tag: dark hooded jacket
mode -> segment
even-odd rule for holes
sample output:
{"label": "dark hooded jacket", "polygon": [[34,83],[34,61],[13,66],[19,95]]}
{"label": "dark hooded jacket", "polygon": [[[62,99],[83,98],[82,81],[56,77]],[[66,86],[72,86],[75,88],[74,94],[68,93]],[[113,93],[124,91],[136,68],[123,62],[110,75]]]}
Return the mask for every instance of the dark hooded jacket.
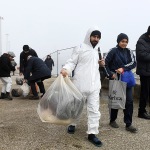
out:
{"label": "dark hooded jacket", "polygon": [[[24,78],[30,81],[35,80],[41,80],[39,79],[43,80],[49,78],[50,78],[51,73],[49,69],[46,65],[43,60],[37,57],[34,57],[34,56],[28,59],[30,60],[27,61],[27,65],[25,74]],[[29,75],[32,74],[31,76]]]}
{"label": "dark hooded jacket", "polygon": [[45,63],[50,70],[52,70],[52,66],[54,66],[54,62],[52,58],[46,58]]}
{"label": "dark hooded jacket", "polygon": [[133,53],[130,49],[126,48],[122,49],[122,48],[118,46],[113,48],[108,52],[107,56],[106,54],[105,62],[106,68],[110,78],[111,78],[114,73],[117,72],[114,70],[117,70],[119,68],[123,68],[124,70],[125,71],[130,70],[134,68],[135,68],[136,64],[135,57]]}
{"label": "dark hooded jacket", "polygon": [[20,54],[20,71],[21,73],[25,73],[25,70],[27,66],[27,58],[30,54],[32,56],[38,57],[37,53],[35,52],[36,51],[30,48],[28,53],[25,53],[23,50]]}
{"label": "dark hooded jacket", "polygon": [[5,53],[0,57],[0,77],[10,77],[10,73],[11,71],[15,71],[15,67],[13,66],[12,66],[10,58],[9,60],[9,55]]}
{"label": "dark hooded jacket", "polygon": [[148,33],[146,33],[142,35],[137,42],[136,47],[136,53],[137,67],[136,72],[138,75],[145,76],[150,76],[150,39],[147,34]]}

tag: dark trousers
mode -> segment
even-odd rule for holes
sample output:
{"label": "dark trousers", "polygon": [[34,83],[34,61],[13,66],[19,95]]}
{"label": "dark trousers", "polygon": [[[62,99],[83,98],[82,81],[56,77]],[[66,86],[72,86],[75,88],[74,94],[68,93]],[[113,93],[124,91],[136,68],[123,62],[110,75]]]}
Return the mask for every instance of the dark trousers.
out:
{"label": "dark trousers", "polygon": [[35,83],[37,83],[38,87],[39,85],[40,93],[43,93],[44,95],[45,91],[44,85],[42,81],[33,80],[29,82],[31,83],[30,84],[32,92],[34,96],[38,96],[38,94],[36,88]]}
{"label": "dark trousers", "polygon": [[[132,123],[133,108],[133,101],[132,92],[132,88],[127,88],[126,91],[126,103],[124,111],[123,109],[124,115],[124,123],[125,123],[127,127],[131,125]],[[110,122],[115,121],[117,118],[118,113],[118,109],[111,109],[110,112]]]}
{"label": "dark trousers", "polygon": [[139,108],[139,113],[141,113],[141,114],[146,112],[146,105],[148,101],[150,104],[150,76],[140,76],[141,91],[140,93]]}

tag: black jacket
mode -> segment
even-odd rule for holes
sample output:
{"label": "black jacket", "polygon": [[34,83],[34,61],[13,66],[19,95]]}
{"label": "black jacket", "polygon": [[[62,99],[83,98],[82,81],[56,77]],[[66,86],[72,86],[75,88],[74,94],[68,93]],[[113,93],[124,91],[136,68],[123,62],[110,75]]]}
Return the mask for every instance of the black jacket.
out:
{"label": "black jacket", "polygon": [[117,72],[114,70],[117,70],[119,68],[123,68],[124,70],[125,71],[130,70],[134,68],[135,68],[136,64],[135,57],[132,51],[131,50],[127,48],[123,49],[121,47],[117,46],[117,47],[112,48],[108,53],[106,56],[105,61],[106,68],[110,78],[111,78],[114,73]]}
{"label": "black jacket", "polygon": [[137,42],[136,47],[136,53],[137,67],[136,72],[138,75],[145,76],[150,76],[150,39],[146,33],[142,35]]}
{"label": "black jacket", "polygon": [[52,70],[52,66],[54,66],[54,62],[52,58],[46,58],[45,63],[50,70]]}
{"label": "black jacket", "polygon": [[[50,70],[46,65],[43,60],[37,57],[33,57],[35,56],[32,57],[28,60],[25,74],[24,78],[30,81],[33,80],[38,80],[42,79],[43,80],[49,78],[51,74]],[[30,77],[30,73],[32,74]]]}
{"label": "black jacket", "polygon": [[27,66],[27,58],[29,55],[33,56],[38,57],[37,52],[36,54],[35,50],[31,49],[30,48],[28,53],[25,53],[23,50],[20,54],[20,71],[21,73],[25,73],[25,70]]}
{"label": "black jacket", "polygon": [[8,54],[4,53],[0,58],[0,77],[10,77],[10,73],[11,71],[15,71],[15,67],[13,66],[12,65],[10,60]]}

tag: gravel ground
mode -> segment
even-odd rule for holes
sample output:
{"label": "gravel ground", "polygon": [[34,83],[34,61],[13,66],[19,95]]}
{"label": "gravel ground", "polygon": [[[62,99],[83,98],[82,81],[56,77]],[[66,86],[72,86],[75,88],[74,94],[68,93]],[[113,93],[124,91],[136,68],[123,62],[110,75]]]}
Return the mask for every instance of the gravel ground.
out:
{"label": "gravel ground", "polygon": [[[48,124],[50,123],[42,123],[38,116],[36,111],[39,100],[29,100],[24,98],[18,97],[20,98],[14,98],[13,101],[0,100],[0,150],[93,150],[97,149],[106,150],[150,150],[150,124],[149,120],[140,119],[137,116],[138,105],[135,101],[134,105],[133,124],[139,129],[138,133],[134,134],[129,133],[125,130],[125,126],[123,122],[123,114],[121,110],[119,112],[117,121],[120,127],[118,129],[114,129],[109,126],[109,116],[107,104],[107,90],[103,90],[102,93],[100,111],[101,109],[100,132],[97,136],[103,141],[103,146],[99,148],[95,147],[95,146],[88,142],[86,133],[87,127],[86,123],[87,123],[86,112],[85,108],[84,110],[74,135],[70,135],[66,133],[67,126]],[[56,78],[52,78],[44,81],[46,87],[47,89]],[[13,84],[12,88],[18,88],[18,85],[15,84],[15,80],[16,76],[13,76]],[[0,90],[1,88],[1,82],[0,84]]]}

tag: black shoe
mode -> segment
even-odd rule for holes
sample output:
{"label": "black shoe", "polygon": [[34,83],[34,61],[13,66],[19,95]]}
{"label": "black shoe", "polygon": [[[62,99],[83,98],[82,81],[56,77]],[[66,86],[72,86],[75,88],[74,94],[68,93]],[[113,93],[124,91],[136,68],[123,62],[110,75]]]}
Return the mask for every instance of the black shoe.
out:
{"label": "black shoe", "polygon": [[75,130],[75,126],[71,125],[69,126],[68,127],[67,133],[68,132],[70,134],[74,134]]}
{"label": "black shoe", "polygon": [[141,118],[150,120],[148,119],[150,119],[150,115],[146,114],[148,113],[146,112],[142,113],[138,113],[138,117]]}
{"label": "black shoe", "polygon": [[39,96],[32,96],[28,98],[31,100],[39,100]]}
{"label": "black shoe", "polygon": [[41,96],[41,99],[43,97],[45,93],[44,92]]}
{"label": "black shoe", "polygon": [[101,147],[103,145],[101,141],[93,134],[89,134],[88,136],[88,140],[93,144],[98,147]]}
{"label": "black shoe", "polygon": [[5,98],[3,99],[8,100],[13,100],[13,98],[11,97],[9,92],[6,92]]}
{"label": "black shoe", "polygon": [[1,93],[0,99],[5,99],[6,98],[6,94],[5,93]]}
{"label": "black shoe", "polygon": [[109,123],[110,126],[114,128],[119,128],[119,125],[115,122],[117,121],[113,121]]}
{"label": "black shoe", "polygon": [[126,130],[131,132],[132,133],[136,133],[138,131],[137,128],[136,128],[131,125],[132,126],[126,127]]}

